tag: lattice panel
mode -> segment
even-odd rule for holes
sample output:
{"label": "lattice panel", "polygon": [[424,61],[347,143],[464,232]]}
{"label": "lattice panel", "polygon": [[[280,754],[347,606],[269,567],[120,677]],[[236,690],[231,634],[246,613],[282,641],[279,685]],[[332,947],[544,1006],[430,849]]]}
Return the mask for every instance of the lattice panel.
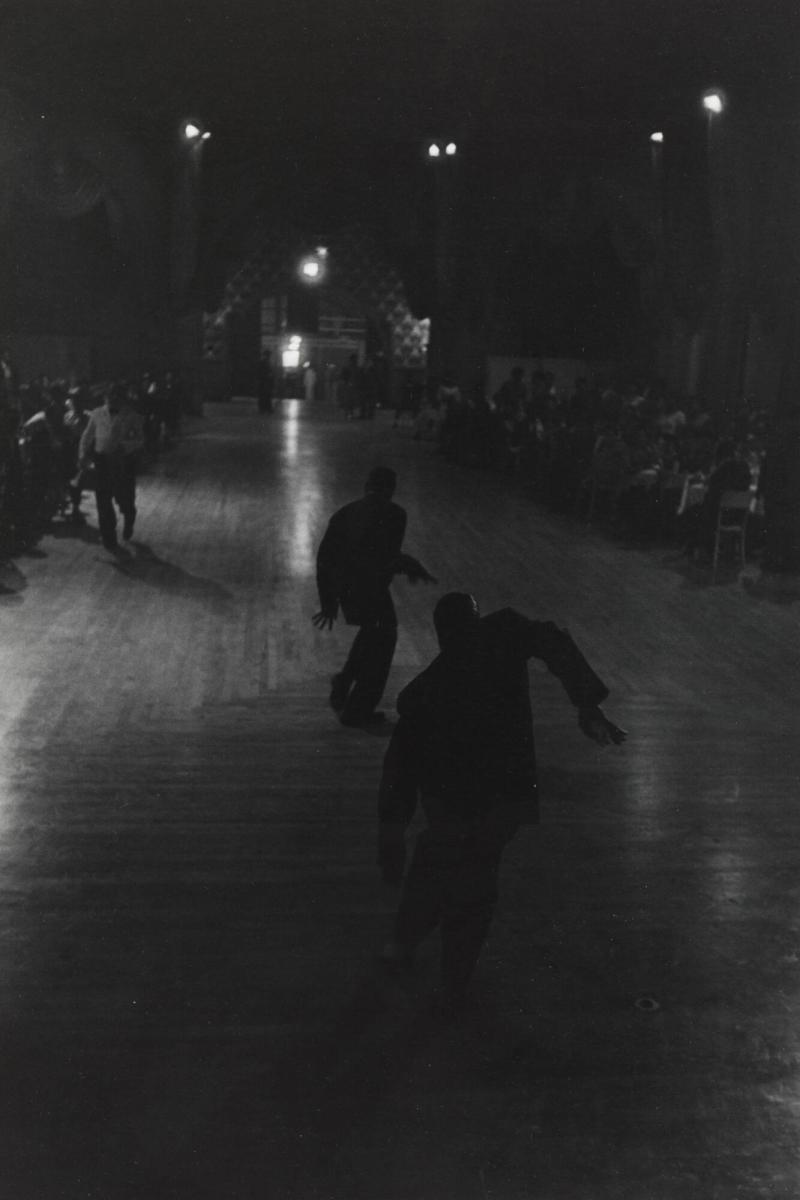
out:
{"label": "lattice panel", "polygon": [[[392,360],[397,367],[422,367],[426,361],[427,324],[416,319],[410,311],[402,280],[393,266],[383,258],[370,232],[358,226],[342,231],[328,243],[330,270],[337,286],[351,295],[366,310],[388,324],[390,329]],[[207,319],[205,341],[207,358],[223,352],[226,321],[231,314],[244,311],[266,290],[278,290],[292,269],[292,264],[308,247],[308,241],[293,234],[281,237],[266,230],[258,240],[257,248],[227,282],[220,308]]]}

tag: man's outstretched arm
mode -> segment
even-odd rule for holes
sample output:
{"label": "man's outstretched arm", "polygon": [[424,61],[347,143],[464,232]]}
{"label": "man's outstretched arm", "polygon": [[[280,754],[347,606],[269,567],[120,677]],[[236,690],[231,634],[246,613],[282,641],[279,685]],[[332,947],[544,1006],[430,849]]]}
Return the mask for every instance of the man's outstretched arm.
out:
{"label": "man's outstretched arm", "polygon": [[535,657],[541,659],[550,671],[559,678],[572,703],[578,708],[579,724],[584,733],[599,745],[621,745],[627,733],[606,717],[599,705],[609,696],[609,690],[591,667],[567,630],[561,629],[553,623],[532,620],[510,609],[504,611],[500,618],[508,625],[510,635],[514,637],[520,653],[527,658]]}
{"label": "man's outstretched arm", "polygon": [[583,707],[579,709],[579,726],[585,734],[599,745],[603,746],[611,744],[620,745],[626,740],[627,732],[611,721],[603,712],[599,706]]}
{"label": "man's outstretched arm", "polygon": [[427,583],[437,583],[436,578],[431,575],[418,559],[406,553],[399,553],[395,565],[394,573],[405,575],[412,584],[421,581]]}

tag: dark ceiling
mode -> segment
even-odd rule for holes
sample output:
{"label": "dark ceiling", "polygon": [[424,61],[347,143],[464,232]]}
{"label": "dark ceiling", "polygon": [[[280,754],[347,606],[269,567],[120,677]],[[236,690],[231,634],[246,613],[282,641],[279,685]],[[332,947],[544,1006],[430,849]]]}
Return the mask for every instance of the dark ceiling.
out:
{"label": "dark ceiling", "polygon": [[[0,95],[8,102],[0,115],[0,137],[16,143],[16,170],[34,142],[57,148],[61,131],[120,130],[145,151],[156,181],[168,186],[182,157],[175,154],[180,122],[190,116],[210,128],[213,138],[202,150],[201,222],[204,290],[216,297],[230,264],[241,260],[260,223],[297,225],[320,236],[349,222],[368,221],[410,282],[431,238],[433,173],[423,168],[422,144],[430,135],[451,135],[470,149],[461,159],[480,221],[493,221],[496,179],[510,196],[522,171],[555,178],[591,161],[605,169],[615,154],[650,165],[646,134],[655,126],[684,121],[691,140],[705,136],[699,105],[701,89],[714,84],[727,89],[733,107],[771,125],[773,147],[785,136],[800,145],[800,0],[216,0],[0,0]],[[102,172],[104,148],[116,142],[95,135],[92,172]],[[23,244],[28,212],[17,204],[15,243]],[[138,180],[130,174],[120,186],[135,193]],[[14,124],[15,99],[26,116]]]}
{"label": "dark ceiling", "polygon": [[44,106],[59,110],[79,100],[113,111],[126,126],[147,133],[167,127],[183,114],[195,113],[213,129],[222,153],[240,158],[289,146],[307,147],[325,140],[366,155],[385,140],[427,136],[439,127],[480,127],[501,137],[535,119],[658,122],[677,107],[695,103],[698,89],[713,83],[727,87],[742,105],[771,99],[800,118],[800,6],[796,0],[357,0],[70,0],[6,0],[0,4],[0,61],[5,79],[23,80]]}

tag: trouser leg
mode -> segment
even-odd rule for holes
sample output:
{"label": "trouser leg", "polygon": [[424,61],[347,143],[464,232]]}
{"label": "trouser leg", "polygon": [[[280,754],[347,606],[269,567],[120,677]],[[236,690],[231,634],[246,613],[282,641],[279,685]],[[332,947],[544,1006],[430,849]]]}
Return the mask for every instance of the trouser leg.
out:
{"label": "trouser leg", "polygon": [[330,703],[336,712],[343,714],[349,695],[357,674],[365,640],[363,631],[360,627],[354,639],[347,659],[341,671],[335,674],[331,680]]}
{"label": "trouser leg", "polygon": [[461,860],[451,875],[443,900],[441,922],[441,969],[443,990],[446,997],[456,1002],[462,998],[470,981],[490,928],[498,897],[498,875],[502,846],[484,846],[471,839],[464,847]]}
{"label": "trouser leg", "polygon": [[135,468],[132,458],[126,457],[120,466],[119,473],[115,481],[114,492],[114,498],[123,516],[124,522],[123,535],[127,540],[132,536],[136,514],[135,496],[136,488]]}
{"label": "trouser leg", "polygon": [[410,952],[438,925],[441,914],[445,879],[453,853],[453,847],[433,836],[428,829],[418,835],[412,859],[404,881],[394,927],[394,940],[406,950]]}
{"label": "trouser leg", "polygon": [[348,690],[352,687],[359,672],[359,666],[364,650],[365,642],[368,646],[368,638],[363,626],[358,629],[350,649],[347,660],[338,676],[343,686]]}
{"label": "trouser leg", "polygon": [[391,598],[387,596],[387,601],[373,619],[362,624],[342,673],[347,681],[352,681],[352,688],[343,713],[343,720],[356,719],[370,715],[375,709],[385,690],[397,640],[397,626],[395,613]]}
{"label": "trouser leg", "polygon": [[497,902],[499,864],[506,839],[483,831],[465,836],[451,835],[425,830],[417,839],[413,858],[404,882],[394,926],[393,940],[409,954],[437,927],[441,925],[441,973],[443,993],[449,1001],[457,1003],[463,998],[489,931]]}
{"label": "trouser leg", "polygon": [[112,549],[117,546],[116,531],[116,513],[113,502],[113,486],[112,475],[107,455],[97,454],[95,458],[95,495],[99,528],[102,541],[107,548]]}

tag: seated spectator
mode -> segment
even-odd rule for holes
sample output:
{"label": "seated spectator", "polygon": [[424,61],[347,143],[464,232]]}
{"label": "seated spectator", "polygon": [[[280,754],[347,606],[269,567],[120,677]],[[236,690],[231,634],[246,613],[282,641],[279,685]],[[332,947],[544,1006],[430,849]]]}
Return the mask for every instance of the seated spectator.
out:
{"label": "seated spectator", "polygon": [[627,484],[620,496],[620,506],[630,530],[640,536],[652,532],[658,522],[659,486],[663,464],[659,442],[650,423],[643,422],[632,431],[627,440],[631,473]]}
{"label": "seated spectator", "polygon": [[686,412],[686,423],[692,431],[709,431],[713,425],[713,418],[711,410],[704,398],[700,397],[693,397],[688,402]]}
{"label": "seated spectator", "polygon": [[627,445],[616,428],[606,426],[600,433],[595,444],[592,457],[592,470],[599,483],[610,483],[629,478],[631,474],[631,455]]}
{"label": "seated spectator", "polygon": [[630,465],[633,473],[661,467],[661,455],[658,441],[652,429],[646,424],[642,424],[635,429],[628,440]]}
{"label": "seated spectator", "polygon": [[590,488],[590,517],[594,510],[596,499],[600,494],[608,499],[609,512],[612,516],[616,515],[619,499],[623,492],[629,485],[633,474],[631,464],[629,448],[615,427],[605,426],[598,437],[594,447],[589,475],[584,482],[582,490]]}
{"label": "seated spectator", "polygon": [[624,390],[621,403],[621,410],[639,414],[647,408],[648,394],[648,389],[638,382],[635,382],[628,385]]}
{"label": "seated spectator", "polygon": [[677,397],[668,397],[659,403],[656,423],[659,430],[666,435],[675,436],[686,424],[686,415]]}
{"label": "seated spectator", "polygon": [[751,485],[751,472],[748,464],[732,441],[726,439],[719,442],[716,450],[714,467],[707,481],[706,493],[702,503],[689,513],[691,520],[687,538],[686,552],[691,561],[703,557],[710,558],[713,551],[718,516],[723,494],[728,491],[748,491]]}

